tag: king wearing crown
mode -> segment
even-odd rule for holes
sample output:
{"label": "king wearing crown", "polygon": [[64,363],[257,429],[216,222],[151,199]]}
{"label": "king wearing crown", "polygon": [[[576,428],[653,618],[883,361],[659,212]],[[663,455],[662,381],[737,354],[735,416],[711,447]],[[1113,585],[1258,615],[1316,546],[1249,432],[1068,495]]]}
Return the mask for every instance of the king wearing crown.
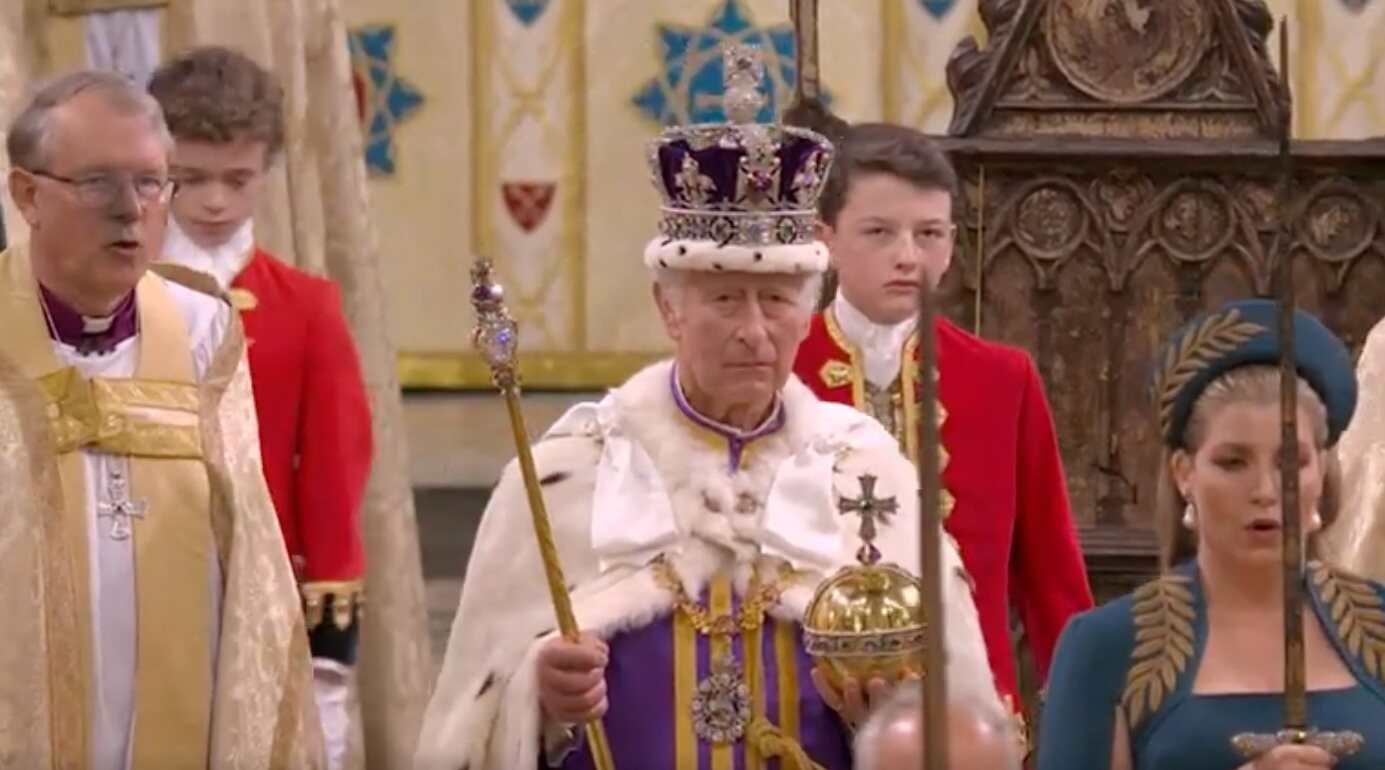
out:
{"label": "king wearing crown", "polygon": [[[917,577],[920,572],[917,472],[878,422],[847,406],[822,403],[790,371],[808,327],[828,252],[814,237],[816,203],[834,152],[827,140],[809,131],[752,122],[761,104],[761,65],[754,48],[729,47],[725,58],[727,123],[668,128],[649,149],[650,170],[662,202],[660,231],[644,251],[655,303],[676,352],[635,375],[599,402],[580,404],[557,421],[533,447],[533,473],[545,502],[581,638],[559,636],[528,508],[522,469],[512,463],[492,494],[477,537],[438,685],[425,717],[415,766],[423,770],[620,767],[701,770],[766,767],[850,769],[850,731],[875,700],[910,675],[946,676],[950,694],[1001,714],[975,608],[958,553],[946,548],[940,573],[925,578],[943,582],[947,669],[936,673],[897,669],[830,668],[821,646],[856,642],[804,632],[805,613],[820,586],[859,558]],[[604,726],[608,757],[578,727],[596,719]],[[884,642],[906,644],[908,628]]]}

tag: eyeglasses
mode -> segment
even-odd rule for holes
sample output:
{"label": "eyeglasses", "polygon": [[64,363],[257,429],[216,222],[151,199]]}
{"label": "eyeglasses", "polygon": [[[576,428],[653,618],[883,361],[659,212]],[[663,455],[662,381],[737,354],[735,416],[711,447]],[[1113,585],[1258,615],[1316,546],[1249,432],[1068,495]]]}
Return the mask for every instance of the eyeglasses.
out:
{"label": "eyeglasses", "polygon": [[65,177],[42,170],[31,170],[31,174],[64,184],[72,187],[83,204],[93,207],[109,207],[119,200],[127,188],[133,188],[136,197],[142,205],[167,202],[175,186],[173,181],[166,177],[154,175],[107,172],[98,173],[80,178]]}

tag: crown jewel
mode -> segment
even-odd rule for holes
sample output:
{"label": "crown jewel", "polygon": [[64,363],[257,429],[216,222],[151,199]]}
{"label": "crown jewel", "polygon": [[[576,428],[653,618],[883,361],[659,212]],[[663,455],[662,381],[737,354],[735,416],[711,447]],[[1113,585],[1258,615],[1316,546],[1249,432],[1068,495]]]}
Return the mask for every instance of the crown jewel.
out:
{"label": "crown jewel", "polygon": [[757,48],[743,43],[727,44],[723,50],[724,109],[728,122],[735,124],[751,124],[766,100],[760,89],[764,75],[764,64]]}
{"label": "crown jewel", "polygon": [[768,99],[762,89],[765,76],[763,56],[756,46],[729,43],[723,50],[724,107],[726,123],[668,127],[650,147],[649,161],[654,184],[662,199],[660,229],[663,238],[681,241],[709,241],[721,246],[735,245],[755,247],[808,244],[814,240],[817,200],[825,183],[834,150],[828,140],[815,132],[778,123],[762,124],[754,120]]}

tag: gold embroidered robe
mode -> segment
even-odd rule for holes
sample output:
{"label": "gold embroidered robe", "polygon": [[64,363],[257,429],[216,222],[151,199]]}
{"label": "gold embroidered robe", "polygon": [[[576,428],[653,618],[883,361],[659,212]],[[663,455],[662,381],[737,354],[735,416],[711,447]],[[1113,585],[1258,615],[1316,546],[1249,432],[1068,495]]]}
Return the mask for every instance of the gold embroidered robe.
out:
{"label": "gold embroidered robe", "polygon": [[[131,524],[136,649],[131,691],[130,767],[169,762],[227,770],[284,770],[321,767],[321,739],[311,700],[306,636],[278,526],[261,473],[243,335],[229,308],[219,343],[213,345],[205,371],[196,377],[184,352],[200,343],[185,311],[194,292],[215,295],[215,289],[190,272],[167,268],[144,276],[136,290],[140,326],[137,377],[89,378],[63,364],[48,334],[26,249],[14,246],[0,257],[0,447],[0,668],[0,767],[92,769],[100,712],[94,694],[104,678],[100,597],[108,575],[92,575],[93,536],[107,527],[86,492],[90,456],[125,458],[134,493],[148,498],[146,513]],[[165,695],[179,711],[150,696]]]}

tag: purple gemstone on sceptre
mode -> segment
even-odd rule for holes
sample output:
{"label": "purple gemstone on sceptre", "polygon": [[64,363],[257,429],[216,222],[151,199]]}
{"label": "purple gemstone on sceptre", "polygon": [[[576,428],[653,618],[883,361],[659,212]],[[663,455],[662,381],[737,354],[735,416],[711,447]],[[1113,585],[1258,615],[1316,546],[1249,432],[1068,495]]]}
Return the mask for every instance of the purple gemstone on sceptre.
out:
{"label": "purple gemstone on sceptre", "polygon": [[488,359],[494,361],[507,361],[511,356],[514,346],[514,328],[507,326],[490,329],[483,339],[483,348]]}

